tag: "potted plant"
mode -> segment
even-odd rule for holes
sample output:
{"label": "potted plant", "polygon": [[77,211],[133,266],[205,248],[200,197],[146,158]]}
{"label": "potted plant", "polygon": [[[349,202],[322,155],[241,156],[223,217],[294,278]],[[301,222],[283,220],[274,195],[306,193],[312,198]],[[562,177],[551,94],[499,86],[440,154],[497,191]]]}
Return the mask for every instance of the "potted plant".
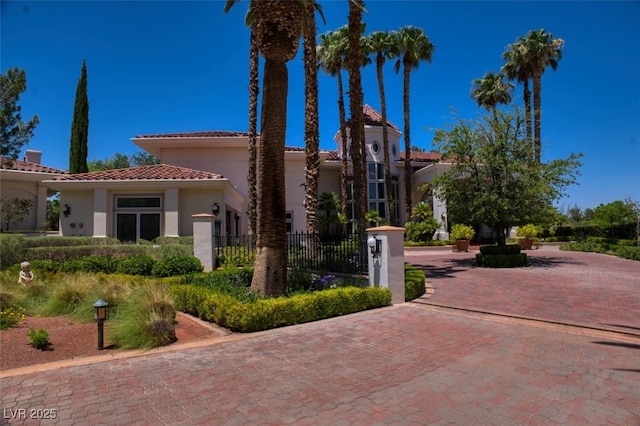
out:
{"label": "potted plant", "polygon": [[457,251],[468,251],[469,245],[471,240],[475,234],[474,228],[464,224],[455,224],[452,228],[450,235],[450,238],[456,242],[456,247]]}
{"label": "potted plant", "polygon": [[523,250],[528,250],[532,249],[534,240],[538,234],[538,230],[536,226],[530,223],[523,226],[519,227],[516,233],[517,237],[521,237],[519,242]]}

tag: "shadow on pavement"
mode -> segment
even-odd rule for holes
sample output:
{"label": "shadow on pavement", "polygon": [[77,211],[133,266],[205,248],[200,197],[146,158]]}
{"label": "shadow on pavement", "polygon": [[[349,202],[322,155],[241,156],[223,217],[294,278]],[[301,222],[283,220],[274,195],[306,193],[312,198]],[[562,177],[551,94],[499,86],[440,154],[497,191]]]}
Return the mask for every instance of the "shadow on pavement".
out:
{"label": "shadow on pavement", "polygon": [[585,262],[576,261],[572,259],[561,257],[553,257],[543,256],[541,257],[529,255],[528,258],[530,267],[536,267],[551,268],[569,264],[576,265],[586,265]]}
{"label": "shadow on pavement", "polygon": [[636,350],[640,349],[640,344],[627,343],[623,342],[605,341],[592,341],[591,343],[602,345],[613,346],[627,348],[632,349],[636,349]]}
{"label": "shadow on pavement", "polygon": [[424,264],[412,263],[412,265],[420,268],[424,271],[428,278],[452,278],[458,273],[476,267],[475,263],[475,259],[469,258],[465,258],[463,259],[453,259],[446,261],[452,265],[442,266],[438,266],[430,264]]}
{"label": "shadow on pavement", "polygon": [[633,330],[640,330],[640,327],[634,327],[626,325],[602,323],[602,325],[606,326],[610,326],[619,328],[623,328]]}

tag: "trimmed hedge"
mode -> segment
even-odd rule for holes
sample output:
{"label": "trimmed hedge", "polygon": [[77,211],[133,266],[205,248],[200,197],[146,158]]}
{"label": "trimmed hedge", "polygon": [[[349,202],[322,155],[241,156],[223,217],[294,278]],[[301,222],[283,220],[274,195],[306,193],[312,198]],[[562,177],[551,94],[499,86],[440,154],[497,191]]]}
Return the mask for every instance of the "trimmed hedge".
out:
{"label": "trimmed hedge", "polygon": [[481,246],[480,249],[481,254],[486,255],[511,255],[520,254],[522,247],[518,244],[508,244],[503,246],[495,246],[493,245]]}
{"label": "trimmed hedge", "polygon": [[25,238],[25,247],[29,248],[44,247],[58,247],[81,246],[94,246],[115,245],[119,245],[120,243],[118,239],[109,237],[100,238],[90,237],[79,237],[75,236],[71,237],[59,236],[45,236],[41,237],[33,237]]}
{"label": "trimmed hedge", "polygon": [[629,222],[629,223],[617,225],[596,225],[576,226],[558,227],[555,232],[555,236],[571,236],[576,240],[584,240],[590,237],[599,237],[611,239],[637,239],[637,222]]}
{"label": "trimmed hedge", "polygon": [[232,330],[242,332],[251,332],[319,320],[389,305],[391,301],[391,294],[388,289],[373,287],[368,288],[346,287],[286,297],[261,299],[248,303],[242,303],[231,296],[225,295],[206,288],[187,285],[171,285],[170,291],[177,309]]}
{"label": "trimmed hedge", "polygon": [[476,255],[476,262],[479,267],[498,268],[508,268],[523,267],[528,265],[527,255],[525,253],[509,254],[484,254],[480,253]]}
{"label": "trimmed hedge", "polygon": [[411,265],[405,264],[405,301],[409,301],[417,298],[425,294],[426,290],[425,281],[425,273],[421,270],[416,267]]}
{"label": "trimmed hedge", "polygon": [[561,245],[559,250],[568,251],[593,252],[597,253],[613,255],[623,258],[633,260],[640,261],[640,247],[636,246],[635,247],[623,245],[618,245],[607,243],[600,243],[590,242],[582,242],[566,244]]}

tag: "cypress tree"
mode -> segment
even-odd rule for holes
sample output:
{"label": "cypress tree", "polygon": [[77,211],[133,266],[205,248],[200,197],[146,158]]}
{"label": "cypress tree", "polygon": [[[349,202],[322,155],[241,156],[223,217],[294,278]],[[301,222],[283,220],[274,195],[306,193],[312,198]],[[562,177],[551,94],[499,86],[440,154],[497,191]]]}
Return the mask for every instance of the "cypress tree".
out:
{"label": "cypress tree", "polygon": [[83,61],[80,79],[79,79],[76,92],[72,125],[71,132],[69,169],[70,173],[83,173],[88,172],[87,158],[88,154],[88,139],[89,117],[89,106],[87,92],[87,80],[86,61]]}

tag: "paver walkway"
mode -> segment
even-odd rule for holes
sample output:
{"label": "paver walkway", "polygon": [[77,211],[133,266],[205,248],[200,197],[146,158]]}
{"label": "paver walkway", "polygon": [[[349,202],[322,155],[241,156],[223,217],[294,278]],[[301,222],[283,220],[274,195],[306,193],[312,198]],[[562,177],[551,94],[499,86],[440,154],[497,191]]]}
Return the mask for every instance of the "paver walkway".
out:
{"label": "paver walkway", "polygon": [[406,255],[406,261],[420,267],[426,272],[428,283],[434,288],[431,297],[420,299],[425,303],[546,320],[633,333],[640,336],[640,262],[592,253],[570,252],[546,249],[527,251],[531,267],[525,268],[495,269],[475,267],[475,253],[429,252],[411,252]]}
{"label": "paver walkway", "polygon": [[[566,424],[571,425],[640,425],[640,338],[632,335],[430,306],[421,301],[318,322],[207,342],[198,347],[23,374],[0,373],[1,424],[122,425],[192,424],[221,425],[275,424],[323,425],[410,425],[522,425]],[[451,280],[449,271],[434,280],[434,299],[445,294],[441,281]],[[56,420],[28,419],[46,413],[42,409],[56,409]],[[573,264],[564,262],[549,270],[558,272]],[[610,321],[628,324],[614,316],[613,309]]]}

